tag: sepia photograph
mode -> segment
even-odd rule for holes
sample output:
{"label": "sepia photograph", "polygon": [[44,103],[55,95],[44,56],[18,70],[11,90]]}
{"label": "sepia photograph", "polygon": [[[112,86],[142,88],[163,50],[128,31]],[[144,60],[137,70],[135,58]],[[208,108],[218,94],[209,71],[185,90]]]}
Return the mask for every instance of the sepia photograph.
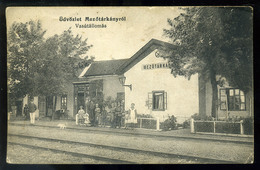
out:
{"label": "sepia photograph", "polygon": [[11,164],[254,164],[254,101],[253,78],[253,8],[249,6],[231,7],[220,6],[216,7],[196,6],[157,7],[6,7],[7,53],[7,144],[6,163]]}

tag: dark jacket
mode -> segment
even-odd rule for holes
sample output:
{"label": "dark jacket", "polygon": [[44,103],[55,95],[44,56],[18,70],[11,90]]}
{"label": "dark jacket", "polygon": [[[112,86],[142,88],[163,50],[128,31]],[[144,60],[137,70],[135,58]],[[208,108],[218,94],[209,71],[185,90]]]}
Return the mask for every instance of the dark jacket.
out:
{"label": "dark jacket", "polygon": [[35,112],[37,108],[35,104],[34,103],[30,103],[28,104],[29,110],[28,108],[29,112],[30,113],[31,113]]}

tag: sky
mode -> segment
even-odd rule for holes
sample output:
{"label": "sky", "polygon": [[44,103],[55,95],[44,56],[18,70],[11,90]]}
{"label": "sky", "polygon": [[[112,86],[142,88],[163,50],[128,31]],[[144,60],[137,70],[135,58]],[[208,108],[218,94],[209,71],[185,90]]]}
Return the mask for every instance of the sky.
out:
{"label": "sky", "polygon": [[[87,42],[94,46],[86,53],[90,56],[94,56],[96,61],[105,60],[128,58],[132,57],[137,51],[153,38],[164,41],[169,41],[169,39],[163,36],[163,28],[169,28],[167,22],[167,18],[173,19],[179,15],[181,11],[176,7],[10,7],[6,9],[7,23],[7,32],[13,22],[26,22],[32,20],[40,20],[42,24],[43,29],[46,30],[45,39],[56,34],[60,34],[71,27],[73,34],[75,35],[79,34],[83,39],[88,38]],[[92,18],[101,17],[105,18],[106,17],[120,18],[125,17],[126,21],[89,21],[84,19],[87,17]],[[76,28],[77,24],[81,25],[90,24],[100,25],[102,24],[106,25],[106,28]],[[75,18],[79,21],[60,21],[60,19],[68,18],[70,17]]]}

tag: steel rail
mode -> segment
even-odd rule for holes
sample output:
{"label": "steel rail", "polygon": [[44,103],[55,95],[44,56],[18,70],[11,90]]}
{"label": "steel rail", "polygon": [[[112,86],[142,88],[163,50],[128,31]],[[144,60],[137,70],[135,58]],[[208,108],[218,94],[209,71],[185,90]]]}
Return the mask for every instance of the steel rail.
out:
{"label": "steel rail", "polygon": [[161,152],[138,149],[122,147],[107,145],[90,143],[84,142],[80,142],[68,140],[58,139],[41,137],[31,136],[15,134],[9,134],[10,136],[14,136],[22,138],[29,138],[41,140],[56,142],[65,143],[71,144],[88,146],[93,147],[97,147],[115,151],[124,151],[134,153],[138,153],[145,154],[162,157],[169,158],[173,158],[184,159],[189,161],[190,160],[202,163],[221,164],[236,164],[241,162],[230,161],[211,158],[202,157],[186,155],[170,153]]}
{"label": "steel rail", "polygon": [[88,154],[75,152],[60,150],[61,149],[56,149],[44,147],[32,145],[18,143],[16,142],[7,142],[12,145],[17,145],[32,149],[38,149],[51,151],[57,153],[63,153],[71,155],[75,157],[79,157],[81,158],[83,157],[93,159],[110,163],[119,164],[133,164],[136,162],[127,161],[123,160],[115,159],[99,156],[92,155]]}

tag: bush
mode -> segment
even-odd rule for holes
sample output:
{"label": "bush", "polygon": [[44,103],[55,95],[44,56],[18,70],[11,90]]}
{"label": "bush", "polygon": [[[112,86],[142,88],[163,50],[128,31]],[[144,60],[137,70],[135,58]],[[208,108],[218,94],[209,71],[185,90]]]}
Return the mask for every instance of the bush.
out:
{"label": "bush", "polygon": [[161,123],[160,124],[161,129],[165,131],[169,130],[173,130],[177,129],[177,121],[176,116],[175,118],[172,114],[172,116],[168,116],[170,117],[163,122]]}
{"label": "bush", "polygon": [[182,128],[183,126],[183,129],[189,128],[190,126],[190,120],[185,120],[183,123]]}

